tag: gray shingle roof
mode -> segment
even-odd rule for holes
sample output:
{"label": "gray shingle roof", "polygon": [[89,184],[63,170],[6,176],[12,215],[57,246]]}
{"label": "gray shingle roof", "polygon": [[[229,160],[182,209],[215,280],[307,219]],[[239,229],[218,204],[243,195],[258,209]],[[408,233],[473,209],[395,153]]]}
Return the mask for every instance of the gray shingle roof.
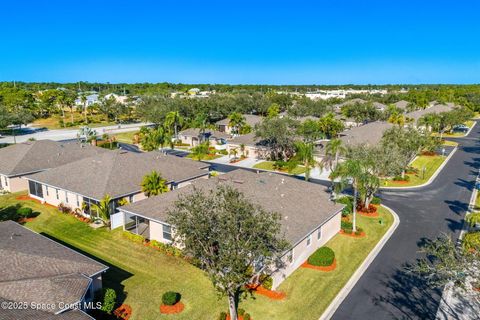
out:
{"label": "gray shingle roof", "polygon": [[167,210],[173,206],[179,195],[187,194],[193,191],[193,185],[202,190],[213,190],[220,184],[227,184],[239,190],[251,201],[269,211],[277,212],[282,216],[281,224],[287,240],[294,244],[301,240],[343,208],[343,205],[336,204],[329,200],[329,194],[324,186],[307,182],[294,178],[272,173],[257,173],[239,169],[226,174],[206,180],[199,180],[188,186],[174,190],[170,192],[134,203],[121,208],[123,210],[160,221],[165,222],[167,217]]}
{"label": "gray shingle roof", "polygon": [[[226,134],[226,133],[214,130],[206,129],[205,131],[205,135],[211,137],[211,138],[224,139],[230,139],[232,135]],[[184,130],[179,133],[180,136],[199,137],[200,135],[200,129],[196,128],[191,128]]]}
{"label": "gray shingle roof", "polygon": [[108,152],[106,149],[78,143],[74,142],[62,143],[49,140],[34,141],[16,144],[0,149],[0,173],[9,176],[13,176],[41,171],[59,166],[81,159]]}
{"label": "gray shingle roof", "polygon": [[100,200],[107,194],[114,198],[116,198],[141,191],[141,182],[144,176],[154,170],[161,174],[169,182],[180,182],[209,173],[205,169],[210,166],[204,163],[171,155],[165,155],[156,151],[145,153],[132,153],[127,151],[117,150],[89,158],[84,159],[53,169],[35,174],[26,178],[95,199]]}
{"label": "gray shingle roof", "polygon": [[454,108],[453,104],[444,105],[442,104],[437,104],[433,106],[428,108],[414,111],[406,114],[407,117],[412,118],[417,123],[418,119],[427,114],[436,113],[441,113],[445,112],[452,111]]}
{"label": "gray shingle roof", "polygon": [[[245,116],[246,124],[247,124],[252,127],[253,127],[258,123],[260,123],[263,119],[263,117],[257,115],[247,114],[243,114],[244,118]],[[228,125],[230,121],[228,118],[226,118],[216,122],[217,125]]]}
{"label": "gray shingle roof", "polygon": [[373,146],[379,143],[385,131],[393,127],[393,124],[379,121],[380,122],[373,122],[360,126],[356,127],[343,131],[340,135],[340,139],[347,145],[352,145],[367,144]]}
{"label": "gray shingle roof", "polygon": [[[11,313],[7,310],[0,309],[0,319],[58,319],[51,314],[59,311],[59,302],[75,303],[81,300],[91,282],[90,277],[106,270],[106,266],[41,235],[27,229],[12,221],[0,222],[0,271],[0,300],[21,302],[49,304],[55,304],[56,308],[41,311],[25,310],[19,318],[20,313]],[[72,316],[64,319],[89,319],[85,314],[72,312]],[[48,313],[50,317],[43,314]]]}
{"label": "gray shingle roof", "polygon": [[405,110],[409,104],[409,102],[404,100],[400,100],[402,101],[399,101],[393,104],[397,107],[397,108]]}
{"label": "gray shingle roof", "polygon": [[235,137],[229,141],[229,144],[238,145],[243,144],[247,146],[253,146],[258,147],[262,144],[260,143],[261,139],[257,137],[256,139],[254,132],[249,133],[244,135],[240,135]]}

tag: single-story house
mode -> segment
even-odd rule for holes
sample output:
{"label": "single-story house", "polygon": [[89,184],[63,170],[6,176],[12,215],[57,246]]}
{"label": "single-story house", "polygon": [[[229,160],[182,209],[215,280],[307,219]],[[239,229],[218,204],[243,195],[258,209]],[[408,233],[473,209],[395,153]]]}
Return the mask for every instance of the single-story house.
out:
{"label": "single-story house", "polygon": [[345,145],[357,145],[364,144],[368,145],[373,146],[377,145],[381,140],[385,131],[393,127],[394,125],[390,123],[381,121],[377,121],[375,122],[371,122],[364,125],[363,126],[353,127],[340,133],[340,140],[342,140]]}
{"label": "single-story house", "polygon": [[395,107],[404,111],[406,111],[408,106],[409,106],[410,103],[409,102],[404,100],[401,100],[399,101],[395,103],[394,102]]}
{"label": "single-story house", "polygon": [[229,185],[239,190],[252,202],[262,207],[266,210],[279,213],[281,217],[281,226],[286,238],[291,245],[291,249],[283,255],[287,266],[281,270],[277,270],[273,276],[273,287],[275,288],[288,276],[303,263],[304,263],[313,252],[322,246],[340,231],[342,205],[331,202],[326,187],[316,184],[309,183],[295,178],[267,172],[259,173],[239,169],[207,180],[200,180],[187,187],[170,192],[119,208],[120,213],[124,215],[124,228],[141,235],[148,239],[171,244],[173,227],[167,223],[168,209],[172,207],[180,195],[184,195],[193,191],[193,186],[202,190],[213,190],[219,185]]}
{"label": "single-story house", "polygon": [[421,117],[427,114],[438,113],[448,112],[454,110],[455,107],[454,104],[437,104],[435,105],[427,108],[414,111],[410,112],[406,114],[406,117],[413,119],[413,122],[416,124]]}
{"label": "single-story house", "polygon": [[94,319],[85,312],[88,307],[87,303],[91,303],[94,297],[94,293],[102,288],[102,275],[108,267],[90,258],[39,234],[32,231],[12,221],[0,222],[0,270],[0,303],[4,304],[21,305],[16,308],[0,308],[0,319],[9,320],[19,319],[52,320],[89,320]]}
{"label": "single-story house", "polygon": [[158,172],[166,181],[170,189],[174,189],[187,185],[196,179],[205,179],[209,177],[209,165],[201,162],[166,154],[156,151],[145,153],[134,153],[122,150],[117,150],[89,158],[84,159],[53,169],[28,176],[29,193],[31,197],[55,206],[63,204],[88,216],[95,213],[91,208],[92,204],[97,204],[108,194],[112,199],[110,212],[114,213],[120,201],[136,202],[146,197],[141,189],[141,183],[144,176],[154,171]]}
{"label": "single-story house", "polygon": [[[87,107],[90,106],[91,106],[100,102],[99,98],[99,94],[95,93],[91,94],[90,94],[85,97],[86,99],[85,104],[86,102]],[[84,102],[81,97],[78,97],[75,101],[75,105],[79,107],[83,107],[84,106]]]}
{"label": "single-story house", "polygon": [[[230,134],[232,133],[232,128],[229,124],[230,122],[230,118],[226,118],[216,122],[216,125],[218,129],[218,131]],[[245,119],[246,124],[253,128],[257,124],[262,122],[263,118],[263,117],[257,115],[247,114],[242,114]]]}
{"label": "single-story house", "polygon": [[43,171],[85,158],[109,152],[107,149],[92,146],[88,144],[83,144],[75,142],[71,142],[65,143],[48,140],[40,140],[38,141],[30,141],[16,144],[0,149],[0,190],[4,190],[10,192],[16,192],[23,191],[28,189],[28,181],[23,177],[39,172]]}
{"label": "single-story house", "polygon": [[385,104],[377,102],[373,102],[372,104],[374,108],[375,106],[375,108],[380,111],[384,111],[387,107]]}
{"label": "single-story house", "polygon": [[237,136],[228,142],[227,146],[227,150],[230,155],[232,150],[236,150],[238,152],[238,156],[242,156],[242,146],[243,148],[243,154],[247,157],[259,159],[263,159],[267,158],[270,148],[263,143],[262,143],[261,139],[256,137],[254,132],[243,135]]}
{"label": "single-story house", "polygon": [[213,130],[207,129],[203,132],[201,132],[201,129],[195,128],[190,128],[179,132],[178,137],[183,144],[187,144],[192,147],[199,145],[201,141],[209,141],[211,146],[225,145],[231,137],[231,135],[224,132]]}

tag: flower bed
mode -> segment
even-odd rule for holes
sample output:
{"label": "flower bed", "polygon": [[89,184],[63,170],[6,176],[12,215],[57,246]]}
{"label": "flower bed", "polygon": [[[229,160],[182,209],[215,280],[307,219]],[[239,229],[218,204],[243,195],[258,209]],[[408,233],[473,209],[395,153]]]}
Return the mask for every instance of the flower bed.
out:
{"label": "flower bed", "polygon": [[162,304],[160,307],[160,312],[163,314],[174,314],[181,313],[184,309],[185,307],[183,303],[181,302],[177,302],[176,304],[172,305],[168,305]]}
{"label": "flower bed", "polygon": [[318,266],[308,263],[308,260],[304,262],[301,266],[301,267],[306,268],[317,270],[321,271],[328,272],[335,270],[337,266],[336,259],[334,259],[332,264],[329,266]]}
{"label": "flower bed", "polygon": [[423,151],[421,154],[424,156],[435,156],[436,154],[436,152],[432,151]]}
{"label": "flower bed", "polygon": [[286,298],[286,293],[281,291],[276,291],[267,289],[260,285],[248,285],[247,288],[259,294],[267,297],[273,300],[282,300]]}
{"label": "flower bed", "polygon": [[121,304],[116,310],[115,308],[114,314],[117,319],[127,320],[131,317],[132,311],[132,309],[130,305],[126,304]]}
{"label": "flower bed", "polygon": [[343,231],[345,230],[340,230],[340,232],[339,233],[343,235],[352,237],[357,238],[361,238],[366,236],[366,233],[363,231],[357,231],[357,233],[353,233],[353,232],[351,233]]}
{"label": "flower bed", "polygon": [[49,206],[55,208],[56,208],[56,206],[46,203],[41,203],[43,202],[39,200],[28,196],[29,195],[24,195],[16,197],[16,200],[23,201],[31,201],[44,205]]}

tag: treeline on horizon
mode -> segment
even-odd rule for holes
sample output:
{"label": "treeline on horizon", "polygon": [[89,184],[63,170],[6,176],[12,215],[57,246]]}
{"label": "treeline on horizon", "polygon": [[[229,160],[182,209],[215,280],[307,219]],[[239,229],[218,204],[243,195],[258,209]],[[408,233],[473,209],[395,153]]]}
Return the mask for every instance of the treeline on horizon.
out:
{"label": "treeline on horizon", "polygon": [[219,93],[230,93],[241,92],[250,93],[254,92],[281,91],[297,92],[302,93],[319,90],[348,89],[361,89],[365,90],[384,89],[391,91],[400,91],[401,89],[425,91],[426,90],[439,90],[452,89],[471,90],[476,92],[480,92],[480,84],[467,84],[463,85],[457,84],[390,84],[382,85],[368,84],[318,85],[314,84],[308,85],[281,85],[259,84],[195,84],[160,82],[162,83],[121,83],[79,82],[71,83],[49,82],[22,82],[4,81],[0,83],[0,89],[18,87],[26,90],[33,91],[62,88],[78,91],[91,91],[132,95],[167,95],[173,92],[186,92],[190,89],[197,88],[203,91],[210,91],[214,90]]}

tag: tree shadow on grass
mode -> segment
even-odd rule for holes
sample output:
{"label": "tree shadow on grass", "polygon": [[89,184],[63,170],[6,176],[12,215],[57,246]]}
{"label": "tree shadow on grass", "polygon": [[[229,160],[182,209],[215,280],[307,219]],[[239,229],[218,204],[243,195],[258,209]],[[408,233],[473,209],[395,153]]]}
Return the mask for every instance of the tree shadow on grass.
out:
{"label": "tree shadow on grass", "polygon": [[426,284],[425,280],[414,273],[408,271],[409,265],[403,265],[403,268],[397,270],[392,277],[390,274],[382,283],[387,289],[389,293],[384,296],[379,296],[374,298],[374,303],[378,305],[382,305],[389,311],[391,319],[435,319],[436,314],[441,297],[442,289],[433,289]]}
{"label": "tree shadow on grass", "polygon": [[134,275],[129,272],[107,262],[89,253],[84,251],[44,232],[40,233],[40,234],[73,250],[84,255],[109,267],[109,269],[102,275],[103,283],[103,288],[111,288],[115,290],[117,295],[117,303],[121,304],[125,301],[127,294],[124,290],[124,286],[120,283]]}

